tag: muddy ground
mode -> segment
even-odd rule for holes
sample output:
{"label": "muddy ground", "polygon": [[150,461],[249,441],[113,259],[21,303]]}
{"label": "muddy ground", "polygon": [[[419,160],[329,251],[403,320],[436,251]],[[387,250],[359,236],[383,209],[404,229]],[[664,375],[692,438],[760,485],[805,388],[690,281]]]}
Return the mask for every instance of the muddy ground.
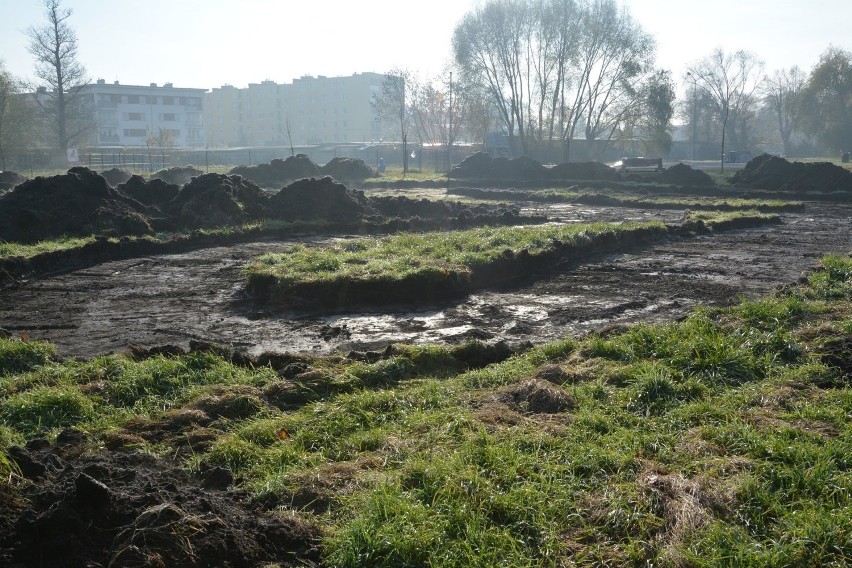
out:
{"label": "muddy ground", "polygon": [[[809,204],[805,213],[783,214],[784,224],[690,239],[668,240],[623,253],[602,255],[580,265],[562,265],[545,276],[532,274],[528,281],[475,293],[461,300],[435,306],[400,306],[382,311],[328,315],[261,309],[244,298],[242,268],[251,256],[280,248],[288,243],[269,241],[113,262],[0,290],[0,328],[55,343],[62,355],[88,357],[125,350],[129,344],[148,346],[171,343],[186,347],[191,338],[223,343],[254,355],[264,351],[323,353],[380,348],[391,342],[459,342],[470,339],[537,343],[618,323],[663,321],[680,317],[696,305],[723,305],[735,302],[740,295],[757,296],[796,279],[827,252],[849,252],[852,246],[852,206]],[[557,204],[532,206],[528,209],[567,221],[641,219],[678,220],[684,211],[673,210],[652,211]]]}

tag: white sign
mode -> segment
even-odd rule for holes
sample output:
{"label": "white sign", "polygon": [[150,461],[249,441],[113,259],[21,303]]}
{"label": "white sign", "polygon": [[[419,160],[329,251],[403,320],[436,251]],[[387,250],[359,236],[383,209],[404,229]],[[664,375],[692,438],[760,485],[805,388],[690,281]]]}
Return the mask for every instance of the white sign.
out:
{"label": "white sign", "polygon": [[67,151],[67,158],[69,163],[76,163],[79,161],[78,150],[77,148],[68,148]]}

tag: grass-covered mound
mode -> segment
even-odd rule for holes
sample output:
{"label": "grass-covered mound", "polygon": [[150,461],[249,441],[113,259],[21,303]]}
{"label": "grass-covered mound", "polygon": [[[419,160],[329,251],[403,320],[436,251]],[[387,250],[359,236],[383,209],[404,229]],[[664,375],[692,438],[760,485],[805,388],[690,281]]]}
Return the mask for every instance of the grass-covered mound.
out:
{"label": "grass-covered mound", "polygon": [[533,275],[551,268],[555,263],[615,248],[631,246],[677,232],[735,228],[778,221],[776,217],[749,212],[744,214],[707,214],[690,217],[682,227],[669,228],[660,222],[615,224],[603,223],[523,227],[487,227],[463,231],[416,234],[405,233],[378,239],[358,239],[320,247],[297,245],[281,253],[271,253],[260,256],[247,268],[247,290],[256,301],[294,307],[319,307],[333,309],[369,304],[413,303],[420,304],[466,293],[472,290]]}
{"label": "grass-covered mound", "polygon": [[[150,354],[132,359],[115,355],[88,361],[57,361],[49,345],[0,340],[0,501],[0,562],[31,560],[33,528],[44,530],[38,549],[49,559],[62,553],[80,563],[151,558],[194,566],[211,559],[190,554],[211,547],[210,535],[243,523],[252,528],[265,523],[250,560],[283,563],[320,561],[332,566],[628,566],[841,566],[852,556],[852,480],[848,456],[852,455],[852,358],[852,258],[832,256],[798,285],[727,309],[699,310],[682,322],[637,326],[543,345],[498,363],[464,370],[465,353],[478,347],[394,347],[373,364],[338,357],[272,356],[247,362],[227,353]],[[98,513],[176,494],[178,505],[157,504],[123,525]],[[255,521],[227,507],[254,496]],[[62,548],[64,520],[79,530],[74,548]],[[191,507],[207,498],[212,515]],[[277,534],[280,551],[263,547]],[[317,552],[307,546],[308,537],[321,539]],[[166,484],[148,473],[158,467]]]}
{"label": "grass-covered mound", "polygon": [[380,304],[404,302],[424,303],[460,294],[483,286],[513,279],[547,267],[573,250],[593,250],[625,239],[640,240],[666,234],[663,223],[630,224],[618,225],[601,223],[597,224],[566,226],[483,228],[461,231],[416,234],[406,233],[378,239],[360,239],[324,247],[295,246],[282,253],[270,253],[257,258],[247,270],[247,290],[257,301],[297,307],[318,306],[331,309],[362,304]]}

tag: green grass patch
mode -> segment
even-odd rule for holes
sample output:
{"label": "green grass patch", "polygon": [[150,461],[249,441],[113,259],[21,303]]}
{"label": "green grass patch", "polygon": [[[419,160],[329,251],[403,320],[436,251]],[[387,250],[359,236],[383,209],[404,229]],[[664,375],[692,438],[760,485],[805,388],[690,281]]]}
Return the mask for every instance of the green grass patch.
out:
{"label": "green grass patch", "polygon": [[469,274],[474,268],[493,262],[509,253],[524,250],[533,255],[553,248],[555,243],[583,243],[603,234],[612,234],[641,228],[662,230],[665,226],[660,222],[642,223],[609,224],[603,223],[530,227],[486,227],[465,231],[418,233],[408,233],[382,238],[361,238],[321,247],[297,245],[281,253],[272,253],[259,256],[247,269],[248,277],[273,276],[281,287],[291,284],[342,280],[377,280],[392,281],[419,276],[455,274]]}

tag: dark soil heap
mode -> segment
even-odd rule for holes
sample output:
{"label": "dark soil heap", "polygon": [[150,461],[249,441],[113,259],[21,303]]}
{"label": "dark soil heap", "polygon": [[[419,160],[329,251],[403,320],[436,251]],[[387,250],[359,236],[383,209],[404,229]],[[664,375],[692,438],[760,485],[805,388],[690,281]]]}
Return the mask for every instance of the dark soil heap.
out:
{"label": "dark soil heap", "polygon": [[829,193],[834,192],[852,192],[852,173],[844,168],[827,162],[812,163],[790,162],[783,158],[767,154],[761,154],[749,162],[731,178],[731,184],[737,187],[796,192],[800,193],[815,192]]}
{"label": "dark soil heap", "polygon": [[21,492],[26,502],[7,502],[0,512],[0,525],[7,529],[0,534],[0,565],[12,567],[35,566],[184,566],[188,567],[217,566],[252,567],[278,562],[314,565],[319,559],[317,543],[320,534],[317,527],[294,516],[275,515],[258,510],[243,494],[226,490],[227,483],[218,483],[214,474],[195,479],[171,462],[143,452],[101,452],[96,455],[85,454],[85,435],[72,429],[60,433],[55,447],[42,439],[34,439],[24,447],[12,448],[10,453],[19,465],[26,480]]}
{"label": "dark soil heap", "polygon": [[111,187],[115,187],[128,181],[132,176],[131,172],[117,168],[113,168],[100,173],[107,181]]}
{"label": "dark soil heap", "polygon": [[321,174],[320,168],[305,154],[299,154],[288,157],[284,160],[276,159],[267,164],[260,164],[256,166],[238,166],[228,172],[233,175],[240,175],[263,187],[280,187],[285,184],[292,181],[305,178],[316,177]]}
{"label": "dark soil heap", "polygon": [[136,235],[150,234],[152,230],[145,216],[145,211],[142,205],[111,188],[105,179],[95,172],[83,167],[69,169],[67,174],[48,177],[38,177],[22,184],[0,198],[0,240],[27,243],[68,235],[81,236],[93,234]]}
{"label": "dark soil heap", "polygon": [[229,225],[237,225],[267,216],[269,199],[259,187],[250,181],[239,176],[211,173],[197,176],[181,188],[177,196],[165,206],[165,213],[181,226],[191,228],[214,227]]}
{"label": "dark soil heap", "polygon": [[181,189],[178,185],[170,184],[161,179],[153,179],[147,182],[142,176],[134,175],[116,188],[121,193],[136,200],[145,205],[154,206],[162,211],[167,203],[176,197]]}
{"label": "dark soil heap", "polygon": [[686,164],[679,163],[665,170],[659,174],[658,179],[660,182],[685,186],[694,186],[709,187],[716,186],[713,178],[703,171],[694,169]]}
{"label": "dark soil heap", "polygon": [[618,171],[611,167],[599,162],[569,162],[555,165],[550,171],[552,179],[569,180],[620,180],[621,177]]}
{"label": "dark soil heap", "polygon": [[13,171],[0,171],[0,191],[11,189],[27,180],[28,179]]}
{"label": "dark soil heap", "polygon": [[181,186],[189,182],[194,177],[200,176],[203,172],[191,166],[184,167],[174,167],[156,172],[150,176],[150,179],[160,179],[169,184],[173,184]]}
{"label": "dark soil heap", "polygon": [[480,152],[468,157],[452,169],[450,176],[454,178],[539,181],[546,180],[620,180],[622,176],[615,170],[599,162],[573,162],[565,163],[549,168],[526,156],[510,159],[500,157],[492,159],[488,153]]}
{"label": "dark soil heap", "polygon": [[354,221],[361,217],[367,209],[369,203],[362,192],[350,189],[327,176],[320,179],[312,178],[299,180],[283,188],[268,200],[274,217],[289,221],[316,219],[325,219],[331,221]]}
{"label": "dark soil heap", "polygon": [[488,153],[480,152],[468,157],[452,169],[450,176],[456,178],[502,179],[537,180],[546,179],[549,175],[549,170],[540,163],[526,156],[511,159],[500,157],[492,159]]}
{"label": "dark soil heap", "polygon": [[361,181],[368,178],[375,177],[376,173],[361,159],[340,157],[335,157],[319,169],[323,175],[330,176],[340,181]]}

